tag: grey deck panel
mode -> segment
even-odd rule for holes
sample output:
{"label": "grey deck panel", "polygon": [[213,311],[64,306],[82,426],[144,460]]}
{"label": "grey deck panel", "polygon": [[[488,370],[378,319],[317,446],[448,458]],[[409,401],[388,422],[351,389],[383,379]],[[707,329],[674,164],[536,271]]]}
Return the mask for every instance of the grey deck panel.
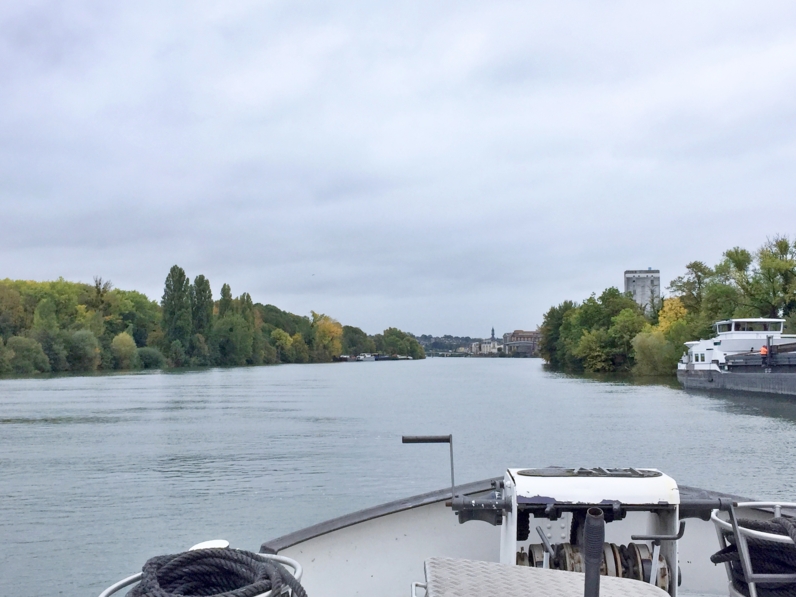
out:
{"label": "grey deck panel", "polygon": [[[486,595],[499,595],[503,597],[582,597],[584,593],[584,583],[585,575],[581,573],[542,569],[479,561],[445,558],[429,558],[425,563],[427,597],[482,597]],[[668,597],[668,593],[661,589],[640,581],[606,576],[600,576],[600,597]]]}

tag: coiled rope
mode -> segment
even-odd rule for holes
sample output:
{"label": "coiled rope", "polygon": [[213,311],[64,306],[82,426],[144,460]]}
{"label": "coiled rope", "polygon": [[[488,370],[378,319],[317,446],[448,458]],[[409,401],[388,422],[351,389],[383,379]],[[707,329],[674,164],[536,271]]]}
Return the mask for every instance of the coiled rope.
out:
{"label": "coiled rope", "polygon": [[300,583],[282,566],[276,562],[263,559],[252,553],[228,548],[210,548],[154,557],[147,561],[143,568],[141,582],[128,593],[128,597],[255,597],[273,590],[275,597],[284,589],[291,589],[293,597],[306,597],[306,593]]}
{"label": "coiled rope", "polygon": [[[752,568],[755,573],[768,574],[796,573],[796,545],[769,541],[753,537],[747,537]],[[749,590],[744,575],[734,533],[724,533],[729,545],[711,556],[711,561],[715,564],[730,562],[733,587],[744,595],[749,596]],[[766,521],[746,519],[738,519],[738,525],[745,528],[790,537],[796,544],[796,525],[791,519],[777,517]],[[756,586],[758,597],[796,597],[796,583],[773,584],[758,584]]]}

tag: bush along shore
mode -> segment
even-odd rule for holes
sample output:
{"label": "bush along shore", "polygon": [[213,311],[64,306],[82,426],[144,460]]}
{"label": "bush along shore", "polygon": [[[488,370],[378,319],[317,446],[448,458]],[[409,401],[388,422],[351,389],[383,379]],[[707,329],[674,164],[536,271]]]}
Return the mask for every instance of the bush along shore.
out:
{"label": "bush along shore", "polygon": [[675,375],[678,361],[686,350],[684,342],[713,336],[712,326],[714,322],[735,317],[786,318],[786,331],[796,334],[796,242],[780,236],[770,239],[754,253],[738,247],[726,251],[719,263],[711,268],[699,260],[689,263],[684,274],[671,282],[668,288],[670,295],[658,304],[640,306],[629,296],[612,287],[579,303],[566,301],[549,309],[544,317],[540,352],[549,365],[556,369],[569,372],[629,372],[643,376]]}
{"label": "bush along shore", "polygon": [[381,334],[369,335],[357,327],[345,326],[327,315],[313,312],[310,317],[296,315],[269,305],[254,303],[247,292],[233,298],[229,285],[223,284],[218,300],[214,299],[209,280],[200,274],[191,282],[182,268],[175,265],[168,274],[162,299],[159,305],[140,292],[115,289],[110,282],[95,277],[94,285],[60,280],[49,282],[0,280],[0,374],[15,375],[55,372],[91,372],[99,370],[118,370],[329,362],[341,354],[377,353],[425,358],[423,349],[411,334],[390,327]]}

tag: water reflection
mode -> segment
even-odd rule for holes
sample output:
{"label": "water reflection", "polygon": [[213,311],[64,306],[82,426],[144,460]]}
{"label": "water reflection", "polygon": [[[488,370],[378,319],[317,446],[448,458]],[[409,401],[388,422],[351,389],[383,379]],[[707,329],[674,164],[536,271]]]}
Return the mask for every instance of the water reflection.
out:
{"label": "water reflection", "polygon": [[796,397],[776,394],[751,393],[727,390],[702,391],[690,390],[686,394],[700,397],[715,403],[716,408],[723,409],[730,413],[741,415],[761,416],[776,419],[781,419],[791,422],[796,422]]}
{"label": "water reflection", "polygon": [[74,424],[105,424],[119,422],[125,419],[118,416],[58,416],[56,417],[20,417],[0,418],[0,424],[15,425],[19,424],[26,425],[51,425]]}

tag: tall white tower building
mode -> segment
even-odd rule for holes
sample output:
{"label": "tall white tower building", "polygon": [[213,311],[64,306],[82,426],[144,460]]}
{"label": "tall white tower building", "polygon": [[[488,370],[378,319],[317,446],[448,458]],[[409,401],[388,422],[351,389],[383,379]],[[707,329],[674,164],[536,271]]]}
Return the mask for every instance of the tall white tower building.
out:
{"label": "tall white tower building", "polygon": [[646,270],[626,270],[624,273],[624,289],[625,293],[630,293],[634,300],[643,308],[648,311],[659,304],[661,296],[660,281],[660,271],[649,268]]}

